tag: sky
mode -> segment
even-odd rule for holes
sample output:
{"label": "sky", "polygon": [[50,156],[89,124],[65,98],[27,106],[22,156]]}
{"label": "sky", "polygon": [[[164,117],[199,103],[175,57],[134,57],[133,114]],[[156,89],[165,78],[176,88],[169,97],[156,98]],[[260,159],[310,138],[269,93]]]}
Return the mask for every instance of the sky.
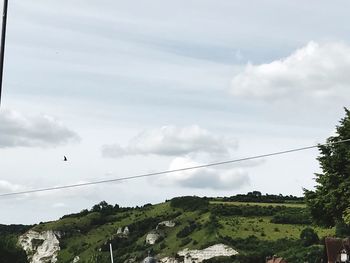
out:
{"label": "sky", "polygon": [[[350,2],[344,1],[228,0],[154,0],[142,1],[98,0],[10,0],[9,7],[3,90],[0,114],[0,194],[56,186],[117,178],[235,159],[323,143],[332,135],[350,100],[350,26],[348,13]],[[263,193],[303,195],[303,188],[311,189],[315,186],[314,173],[320,172],[317,149],[292,154],[154,177],[72,189],[0,198],[0,224],[31,224],[57,219],[63,215],[89,208],[102,200],[124,206],[133,206],[160,202],[181,195],[216,196],[229,196],[256,190]],[[63,155],[68,157],[68,162],[63,162]]]}

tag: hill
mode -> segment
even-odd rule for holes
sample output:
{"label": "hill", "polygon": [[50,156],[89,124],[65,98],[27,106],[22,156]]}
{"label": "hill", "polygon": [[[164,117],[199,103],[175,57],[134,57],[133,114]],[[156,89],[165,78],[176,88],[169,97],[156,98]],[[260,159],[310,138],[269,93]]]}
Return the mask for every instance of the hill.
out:
{"label": "hill", "polygon": [[[167,257],[182,262],[178,252],[187,248],[191,250],[201,250],[216,244],[227,245],[240,254],[229,257],[215,257],[205,261],[210,262],[265,262],[265,257],[277,254],[286,258],[293,262],[303,262],[312,258],[315,263],[323,257],[323,248],[322,241],[323,237],[335,235],[335,228],[324,228],[312,225],[309,212],[301,200],[286,200],[274,203],[255,200],[251,203],[245,200],[218,198],[178,197],[160,204],[131,208],[124,208],[104,202],[99,203],[89,210],[84,210],[79,213],[64,216],[59,220],[40,224],[31,228],[30,234],[21,239],[21,244],[28,247],[28,239],[32,247],[51,246],[47,251],[58,247],[57,251],[51,251],[58,263],[83,262],[110,263],[109,244],[113,245],[114,262],[120,263],[127,262],[141,262],[149,253],[160,259]],[[35,250],[28,254],[33,257]]]}

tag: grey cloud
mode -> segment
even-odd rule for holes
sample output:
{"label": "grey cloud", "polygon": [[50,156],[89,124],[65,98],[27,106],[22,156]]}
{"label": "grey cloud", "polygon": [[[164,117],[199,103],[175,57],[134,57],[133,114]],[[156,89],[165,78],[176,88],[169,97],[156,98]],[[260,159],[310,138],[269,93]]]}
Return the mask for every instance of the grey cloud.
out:
{"label": "grey cloud", "polygon": [[117,144],[107,145],[103,146],[102,152],[103,156],[107,157],[116,158],[128,155],[147,155],[152,154],[156,155],[171,156],[184,155],[192,153],[227,154],[231,148],[236,148],[236,142],[231,139],[215,135],[204,129],[203,129],[196,125],[195,125],[185,127],[165,126],[158,129],[146,131],[139,134],[130,140],[127,146],[123,147]]}
{"label": "grey cloud", "polygon": [[75,141],[79,140],[79,136],[76,133],[65,126],[60,122],[54,118],[46,115],[31,116],[22,114],[12,110],[2,110],[0,113],[0,148],[15,147],[19,146],[26,147],[50,147],[65,144],[71,141]]}

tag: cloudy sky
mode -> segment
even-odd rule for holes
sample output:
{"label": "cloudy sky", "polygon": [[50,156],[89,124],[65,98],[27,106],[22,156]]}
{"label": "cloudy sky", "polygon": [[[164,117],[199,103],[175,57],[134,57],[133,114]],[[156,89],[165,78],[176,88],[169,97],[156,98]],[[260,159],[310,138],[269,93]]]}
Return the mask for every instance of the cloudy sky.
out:
{"label": "cloudy sky", "polygon": [[[349,1],[344,1],[226,0],[152,0],[146,1],[90,0],[10,0],[4,86],[0,119],[0,194],[32,189],[116,178],[210,163],[312,145],[323,141],[332,134],[350,99],[350,50]],[[225,196],[256,190],[266,193],[302,195],[302,187],[310,188],[314,187],[313,174],[319,171],[316,149],[304,152],[224,166],[92,187],[4,198],[0,198],[0,223],[34,223],[56,219],[65,214],[82,210],[102,200],[126,206],[160,202],[178,195]],[[62,162],[63,155],[68,157],[69,162]]]}

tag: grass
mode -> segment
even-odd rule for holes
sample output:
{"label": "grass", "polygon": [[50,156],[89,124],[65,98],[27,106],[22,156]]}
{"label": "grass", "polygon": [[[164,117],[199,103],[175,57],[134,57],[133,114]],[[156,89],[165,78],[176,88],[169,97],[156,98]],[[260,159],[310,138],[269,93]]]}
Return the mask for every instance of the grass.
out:
{"label": "grass", "polygon": [[[302,230],[308,226],[304,225],[276,224],[270,222],[271,218],[267,216],[262,217],[223,216],[217,217],[221,227],[213,230],[208,228],[208,224],[210,220],[210,212],[191,211],[187,212],[177,209],[171,208],[168,202],[140,209],[119,212],[115,215],[110,216],[108,223],[90,228],[88,232],[84,234],[78,232],[71,236],[64,238],[65,245],[60,252],[59,257],[59,262],[71,262],[74,257],[79,255],[81,262],[89,262],[93,255],[97,253],[100,247],[112,236],[116,234],[118,228],[128,226],[137,221],[173,213],[181,211],[176,218],[171,218],[177,222],[175,228],[165,228],[165,239],[152,247],[156,253],[165,256],[174,256],[179,251],[185,248],[194,249],[199,249],[204,247],[209,244],[219,242],[219,236],[228,236],[232,238],[246,238],[253,235],[262,240],[269,240],[273,241],[284,238],[298,239]],[[37,225],[34,229],[39,231],[48,230],[59,230],[74,226],[75,229],[89,225],[96,215],[96,213],[91,213],[86,216],[79,218],[66,218],[56,221]],[[305,204],[285,203],[255,203],[233,202],[211,201],[210,206],[221,205],[255,205],[267,207],[268,206],[284,206],[292,208],[304,208]],[[177,237],[177,233],[187,225],[188,225],[190,220],[202,225],[188,236],[192,241],[185,245],[183,245],[184,238]],[[313,227],[318,234],[320,238],[327,236],[333,236],[335,233],[334,227],[330,229],[317,227]],[[135,241],[141,248],[144,247],[146,232]],[[132,256],[147,255],[147,249],[137,251],[133,251]],[[108,258],[108,253],[103,252],[104,257]],[[163,249],[161,249],[161,243],[163,243]]]}
{"label": "grass", "polygon": [[[270,223],[271,217],[228,217],[222,217],[219,222],[224,227],[219,230],[220,235],[225,236],[229,236],[235,238],[246,238],[253,235],[262,240],[276,240],[284,238],[298,239],[302,230],[309,225],[276,224]],[[320,237],[331,236],[335,234],[335,228],[326,229],[328,228],[313,227]]]}

